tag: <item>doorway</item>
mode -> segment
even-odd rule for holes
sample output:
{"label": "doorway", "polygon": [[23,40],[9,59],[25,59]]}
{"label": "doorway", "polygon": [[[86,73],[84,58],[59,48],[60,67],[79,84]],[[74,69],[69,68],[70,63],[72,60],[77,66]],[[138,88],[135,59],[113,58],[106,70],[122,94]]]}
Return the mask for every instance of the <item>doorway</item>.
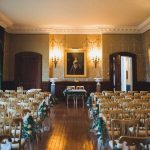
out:
{"label": "doorway", "polygon": [[132,67],[132,57],[125,56],[121,56],[121,91],[128,91],[133,90],[133,82]]}
{"label": "doorway", "polygon": [[2,88],[2,81],[3,67],[3,53],[1,47],[0,50],[0,91]]}
{"label": "doorway", "polygon": [[127,91],[135,89],[137,79],[136,66],[136,55],[132,53],[125,52],[121,52],[119,53],[115,53],[110,55],[110,81],[112,85],[114,91],[115,90],[120,90]]}
{"label": "doorway", "polygon": [[4,43],[4,28],[0,26],[0,89],[2,89],[3,75],[3,57]]}
{"label": "doorway", "polygon": [[41,88],[42,78],[42,55],[38,53],[32,52],[20,52],[15,55],[15,82],[16,86],[23,86],[25,90],[26,89],[37,88]]}

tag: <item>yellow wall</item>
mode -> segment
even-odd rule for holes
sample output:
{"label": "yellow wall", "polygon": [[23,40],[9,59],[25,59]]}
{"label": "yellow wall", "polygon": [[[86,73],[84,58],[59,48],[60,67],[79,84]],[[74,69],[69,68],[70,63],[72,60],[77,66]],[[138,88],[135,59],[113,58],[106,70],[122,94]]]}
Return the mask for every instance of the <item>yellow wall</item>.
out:
{"label": "yellow wall", "polygon": [[105,34],[107,35],[103,35],[103,77],[108,79],[109,77],[109,55],[116,52],[130,52],[136,54],[137,58],[137,80],[139,81],[143,81],[144,79],[144,60],[144,54],[142,48],[142,36],[139,34],[133,35],[135,34],[125,34],[127,35],[119,34]]}
{"label": "yellow wall", "polygon": [[[4,82],[6,80],[13,81],[14,79],[14,68],[15,54],[21,52],[30,51],[40,53],[42,56],[42,81],[47,81],[49,77],[48,75],[48,71],[49,53],[49,38],[48,34],[9,34],[9,43],[7,43],[9,46],[6,45],[5,47],[5,51],[9,51],[9,53],[6,59],[4,68],[7,67],[5,68],[9,67],[9,70],[4,70]],[[6,65],[10,64],[9,65],[9,66]],[[7,78],[5,78],[6,75]],[[9,80],[8,78],[9,75]],[[5,57],[4,58],[5,60]],[[7,71],[9,72],[6,72]]]}
{"label": "yellow wall", "polygon": [[145,66],[144,64],[145,72],[145,81],[146,81],[150,82],[150,30],[146,32],[145,32],[142,37],[144,38],[142,38],[143,40],[143,50],[144,56]]}
{"label": "yellow wall", "polygon": [[[94,41],[95,42],[102,36],[100,35],[50,35],[49,42],[50,42],[54,39],[55,39],[55,43],[58,43],[60,46],[62,56],[61,59],[58,63],[57,67],[56,68],[52,65],[52,61],[50,59],[50,77],[55,77],[59,79],[60,80],[74,80],[74,78],[64,78],[64,63],[65,59],[64,54],[66,50],[73,49],[78,49],[85,50],[87,54],[87,78],[92,79],[96,77],[102,77],[102,71],[101,62],[98,63],[97,68],[94,67],[94,65],[89,56],[90,46],[91,45],[87,43]],[[52,52],[52,48],[50,46],[50,53]],[[80,78],[80,80],[85,80],[85,78]]]}
{"label": "yellow wall", "polygon": [[[83,49],[87,51],[87,78],[82,78],[78,80],[89,80],[98,77],[109,80],[109,55],[115,52],[121,52],[123,51],[135,53],[137,56],[137,71],[138,81],[143,81],[145,78],[145,71],[144,67],[145,64],[144,59],[146,56],[146,48],[143,52],[142,41],[142,35],[140,34],[135,35],[129,34],[123,35],[125,34],[109,34],[99,35],[78,35],[80,34],[72,35],[58,35],[38,34],[6,34],[4,60],[4,81],[14,81],[14,62],[15,54],[19,52],[27,51],[31,51],[36,52],[42,54],[42,81],[48,81],[50,77],[56,77],[62,80],[73,80],[70,78],[64,78],[64,51],[71,48]],[[102,37],[102,60],[98,64],[97,68],[95,70],[93,62],[90,60],[89,55],[89,47],[91,46],[90,42],[96,42],[101,40]],[[49,58],[49,51],[51,54],[51,48],[50,44],[53,38],[60,46],[61,50],[62,56],[56,68],[52,65],[52,61]],[[144,44],[148,42],[150,37],[149,32],[144,34]]]}

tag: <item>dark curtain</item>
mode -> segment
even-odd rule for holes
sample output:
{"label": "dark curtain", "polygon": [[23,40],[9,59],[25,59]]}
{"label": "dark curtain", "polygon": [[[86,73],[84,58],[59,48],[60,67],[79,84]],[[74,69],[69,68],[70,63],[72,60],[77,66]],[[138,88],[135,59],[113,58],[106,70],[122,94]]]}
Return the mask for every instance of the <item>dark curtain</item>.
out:
{"label": "dark curtain", "polygon": [[4,28],[0,26],[0,89],[2,89],[3,73],[3,58],[4,44]]}

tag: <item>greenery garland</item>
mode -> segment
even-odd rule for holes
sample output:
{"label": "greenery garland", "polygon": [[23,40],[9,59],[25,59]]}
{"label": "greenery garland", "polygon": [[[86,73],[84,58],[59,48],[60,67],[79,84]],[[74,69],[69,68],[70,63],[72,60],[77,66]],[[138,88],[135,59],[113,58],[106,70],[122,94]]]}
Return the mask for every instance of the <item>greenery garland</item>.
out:
{"label": "greenery garland", "polygon": [[100,110],[99,109],[99,104],[96,104],[96,106],[92,107],[92,98],[90,95],[87,100],[87,107],[93,111],[93,120],[92,125],[90,129],[92,129],[96,132],[97,138],[100,138],[102,146],[103,147],[105,147],[108,143],[109,139],[108,132],[105,121],[104,121],[102,117],[99,117]]}
{"label": "greenery garland", "polygon": [[48,117],[48,104],[47,106],[45,101],[44,100],[39,109],[39,115],[41,119],[46,119],[44,118]]}
{"label": "greenery garland", "polygon": [[86,104],[89,110],[90,109],[92,108],[92,96],[89,96],[87,100]]}
{"label": "greenery garland", "polygon": [[36,124],[32,116],[30,114],[29,117],[28,115],[26,119],[24,119],[23,124],[23,138],[28,139],[28,138],[33,139],[35,139],[36,133]]}

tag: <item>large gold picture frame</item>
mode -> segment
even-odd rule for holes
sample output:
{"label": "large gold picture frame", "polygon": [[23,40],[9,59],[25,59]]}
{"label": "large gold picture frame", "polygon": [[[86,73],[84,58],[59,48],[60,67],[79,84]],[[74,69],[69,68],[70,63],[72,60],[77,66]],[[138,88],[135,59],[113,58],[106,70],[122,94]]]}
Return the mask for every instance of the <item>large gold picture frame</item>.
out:
{"label": "large gold picture frame", "polygon": [[65,53],[65,57],[64,61],[65,67],[64,66],[65,72],[64,77],[67,78],[72,78],[76,77],[74,78],[86,77],[87,75],[87,69],[86,62],[87,58],[86,51],[81,49],[68,49],[70,50],[66,50]]}

